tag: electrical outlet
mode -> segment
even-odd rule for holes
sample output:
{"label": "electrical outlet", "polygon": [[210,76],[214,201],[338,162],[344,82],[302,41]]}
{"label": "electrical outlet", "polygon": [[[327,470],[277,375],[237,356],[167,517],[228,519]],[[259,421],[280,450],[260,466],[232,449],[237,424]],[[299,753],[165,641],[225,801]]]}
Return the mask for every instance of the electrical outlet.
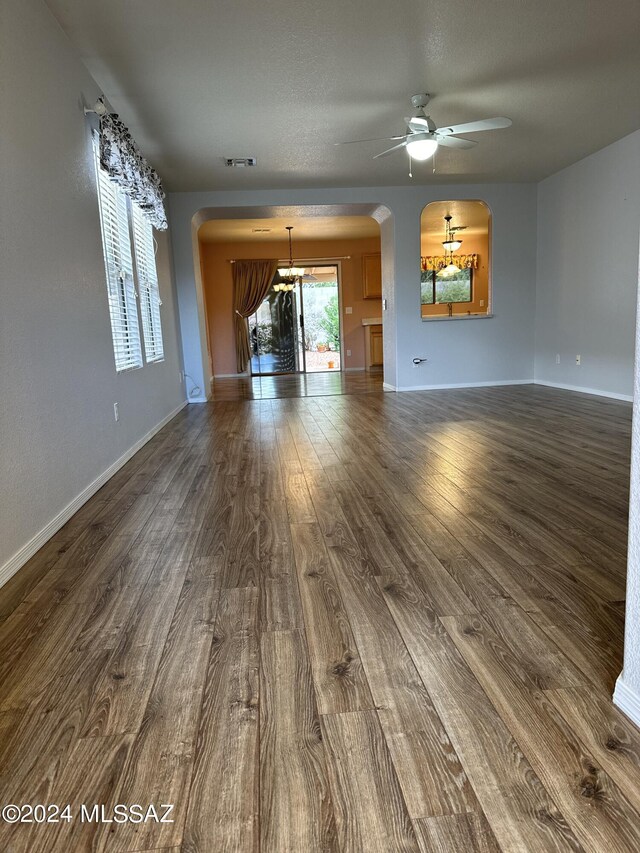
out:
{"label": "electrical outlet", "polygon": [[352,307],[345,307],[345,314],[347,315],[351,315],[352,313]]}
{"label": "electrical outlet", "polygon": [[556,364],[558,364],[558,366],[561,362],[561,358],[559,353],[557,354],[556,355]]}
{"label": "electrical outlet", "polygon": [[347,357],[351,357],[351,350],[349,349],[347,349],[346,352]]}
{"label": "electrical outlet", "polygon": [[576,365],[579,366],[581,365],[581,356],[582,355],[578,354],[576,356]]}
{"label": "electrical outlet", "polygon": [[114,418],[116,422],[118,422],[120,418],[119,409],[119,403],[115,402],[113,405],[114,414]]}

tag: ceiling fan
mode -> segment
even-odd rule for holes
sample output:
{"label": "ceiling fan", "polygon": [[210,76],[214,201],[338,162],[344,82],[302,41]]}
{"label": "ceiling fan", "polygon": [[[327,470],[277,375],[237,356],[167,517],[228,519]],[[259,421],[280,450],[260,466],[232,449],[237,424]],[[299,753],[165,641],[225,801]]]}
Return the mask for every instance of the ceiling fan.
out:
{"label": "ceiling fan", "polygon": [[411,96],[411,102],[416,111],[414,115],[404,118],[408,128],[407,134],[384,138],[364,140],[353,140],[348,142],[336,143],[338,145],[377,141],[399,141],[396,145],[372,157],[375,159],[386,156],[405,147],[412,159],[424,161],[431,157],[439,146],[460,149],[474,148],[476,141],[459,138],[457,134],[470,133],[511,127],[512,121],[505,117],[498,117],[449,126],[437,127],[430,116],[426,114],[425,109],[430,99],[430,95],[425,93]]}

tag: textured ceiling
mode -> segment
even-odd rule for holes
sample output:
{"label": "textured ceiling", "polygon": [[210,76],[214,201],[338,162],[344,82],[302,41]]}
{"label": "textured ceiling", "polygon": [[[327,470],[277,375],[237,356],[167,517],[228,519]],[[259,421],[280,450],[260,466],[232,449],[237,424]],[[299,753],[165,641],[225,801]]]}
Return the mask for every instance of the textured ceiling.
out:
{"label": "textured ceiling", "polygon": [[421,232],[439,235],[444,235],[445,224],[444,217],[448,215],[452,215],[451,227],[464,226],[465,230],[460,236],[460,240],[464,238],[464,234],[470,235],[487,233],[490,214],[488,207],[482,201],[464,200],[432,202],[424,208],[421,217]]}
{"label": "textured ceiling", "polygon": [[306,218],[294,216],[284,218],[258,219],[237,219],[209,220],[200,227],[197,237],[204,242],[250,242],[257,243],[282,242],[288,240],[286,226],[293,226],[292,237],[293,243],[302,240],[319,240],[356,239],[368,237],[379,237],[380,233],[379,225],[373,218],[365,216],[320,216]]}
{"label": "textured ceiling", "polygon": [[[500,115],[512,118],[512,128],[473,136],[480,144],[472,150],[438,152],[435,176],[430,163],[414,165],[413,183],[538,180],[640,127],[640,3],[636,0],[449,0],[349,0],[276,0],[263,4],[241,0],[47,0],[51,8],[115,110],[120,114],[170,190],[240,189],[318,186],[398,185],[411,183],[405,151],[373,162],[371,156],[387,147],[383,141],[335,148],[334,142],[404,133],[403,116],[409,114],[409,95],[426,90],[433,94],[430,113],[438,126]],[[257,156],[258,166],[247,170],[224,167],[223,157]]]}

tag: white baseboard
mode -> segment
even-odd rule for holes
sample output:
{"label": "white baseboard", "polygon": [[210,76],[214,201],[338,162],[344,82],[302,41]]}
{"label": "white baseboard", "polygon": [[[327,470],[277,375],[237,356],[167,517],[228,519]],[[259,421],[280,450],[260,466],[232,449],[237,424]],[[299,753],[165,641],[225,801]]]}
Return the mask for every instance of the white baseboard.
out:
{"label": "white baseboard", "polygon": [[622,401],[633,402],[633,395],[627,395],[586,387],[540,380],[541,379],[534,379],[535,384],[541,385],[554,388],[605,397]]}
{"label": "white baseboard", "polygon": [[0,586],[1,588],[51,537],[123,466],[152,438],[188,404],[186,400],[159,422],[156,426],[140,439],[81,492],[6,562],[0,568]]}
{"label": "white baseboard", "polygon": [[215,374],[211,379],[234,378],[250,378],[252,374],[245,372],[242,373],[217,374]]}
{"label": "white baseboard", "polygon": [[400,386],[396,388],[389,386],[390,389],[400,392],[410,391],[431,390],[439,390],[504,386],[529,384],[533,384],[533,379],[525,379],[523,380],[514,380],[492,381],[465,383],[443,384],[418,385],[412,386]]}
{"label": "white baseboard", "polygon": [[636,725],[640,727],[640,694],[629,687],[623,680],[622,674],[617,678],[613,699],[614,704]]}
{"label": "white baseboard", "polygon": [[186,401],[185,406],[188,402],[188,404],[199,403],[205,403],[209,402],[207,397],[201,396],[200,397],[190,398]]}
{"label": "white baseboard", "polygon": [[531,379],[518,380],[491,381],[470,383],[438,384],[403,386],[395,386],[389,383],[382,383],[385,390],[401,392],[428,390],[437,390],[504,386],[530,384],[537,384],[554,388],[605,397],[623,401],[633,402],[633,396],[604,391],[591,388]]}

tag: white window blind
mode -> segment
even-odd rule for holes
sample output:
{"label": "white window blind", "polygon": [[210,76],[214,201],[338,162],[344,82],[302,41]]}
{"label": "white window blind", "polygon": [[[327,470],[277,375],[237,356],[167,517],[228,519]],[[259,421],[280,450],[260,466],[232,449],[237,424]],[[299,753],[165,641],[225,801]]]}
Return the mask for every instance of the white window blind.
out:
{"label": "white window blind", "polygon": [[143,366],[130,240],[127,197],[110,179],[100,166],[96,147],[94,145],[105,266],[108,292],[108,297],[116,370],[122,371]]}
{"label": "white window blind", "polygon": [[160,362],[164,356],[160,309],[161,303],[158,285],[152,225],[139,208],[132,203],[132,224],[134,251],[138,285],[146,362]]}

